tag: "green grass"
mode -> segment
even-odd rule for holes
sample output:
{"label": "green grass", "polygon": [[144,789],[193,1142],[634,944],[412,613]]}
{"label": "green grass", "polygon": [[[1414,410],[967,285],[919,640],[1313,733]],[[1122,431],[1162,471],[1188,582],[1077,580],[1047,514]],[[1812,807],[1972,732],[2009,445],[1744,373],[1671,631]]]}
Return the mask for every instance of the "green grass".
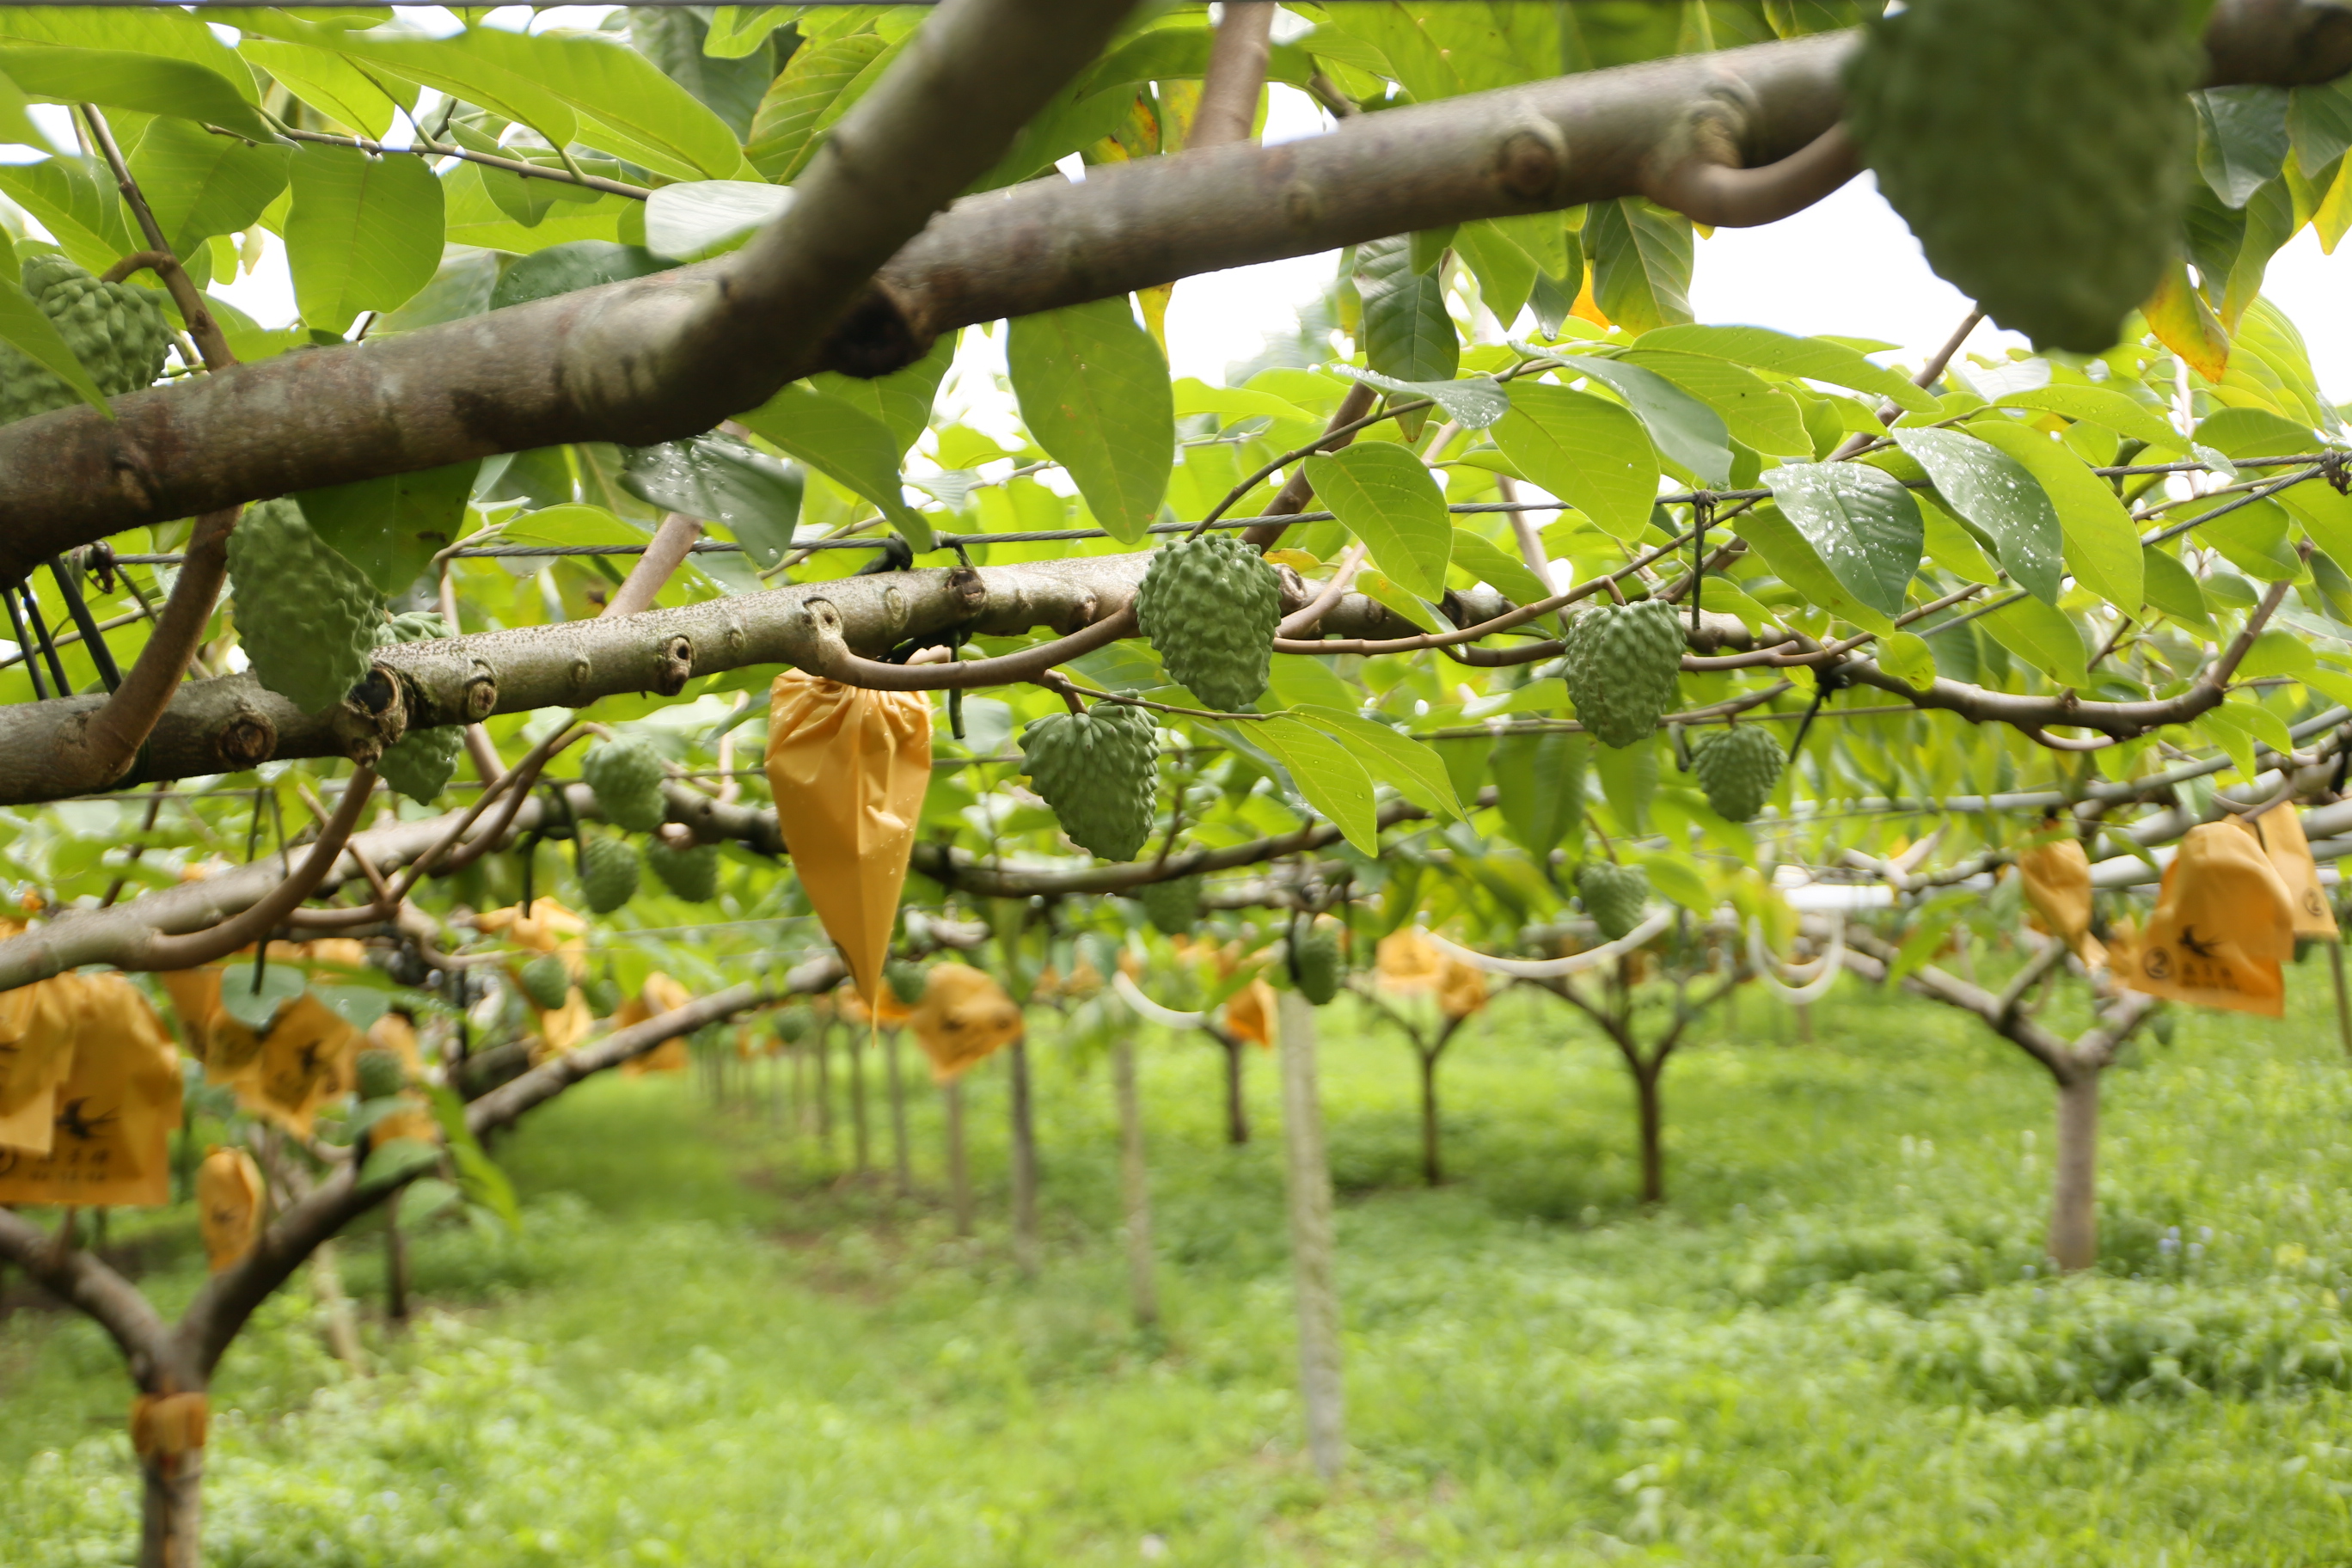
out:
{"label": "green grass", "polygon": [[[1671,1206],[1637,1212],[1630,1094],[1612,1055],[1549,998],[1514,994],[1461,1038],[1444,1073],[1452,1185],[1423,1192],[1407,1049],[1328,1011],[1324,1079],[1340,1218],[1351,1460],[1337,1486],[1319,1485],[1301,1458],[1272,1059],[1251,1059],[1257,1144],[1221,1144],[1214,1049],[1153,1034],[1145,1055],[1167,1332],[1141,1334],[1126,1319],[1108,1075],[1040,1030],[1035,1047],[1049,1250],[1040,1279],[1018,1279],[1003,1235],[1003,1077],[983,1069],[971,1093],[983,1231],[959,1242],[937,1201],[939,1121],[928,1087],[916,1097],[917,1203],[835,1175],[743,1101],[719,1111],[688,1081],[591,1083],[499,1150],[526,1195],[520,1238],[447,1222],[415,1238],[421,1317],[405,1337],[367,1327],[379,1374],[353,1380],[323,1355],[306,1292],[275,1300],[234,1351],[217,1387],[208,1486],[210,1561],[226,1564],[2314,1564],[2352,1562],[2352,1331],[2336,1302],[2352,1262],[2352,1089],[2315,965],[2294,975],[2297,1015],[2282,1025],[2200,1014],[2107,1078],[2101,1273],[2060,1284],[2040,1268],[2053,1099],[2040,1070],[1956,1014],[1843,987],[1811,1047],[1782,1044],[1782,1017],[1743,997],[1751,1040],[1718,1018],[1667,1079]],[[79,1319],[20,1309],[0,1325],[0,1560],[28,1568],[128,1561],[136,1489],[121,1422],[129,1390],[110,1344]],[[200,1268],[184,1214],[145,1222],[150,1288],[180,1300]],[[345,1280],[366,1303],[382,1300],[375,1237],[343,1243]]]}

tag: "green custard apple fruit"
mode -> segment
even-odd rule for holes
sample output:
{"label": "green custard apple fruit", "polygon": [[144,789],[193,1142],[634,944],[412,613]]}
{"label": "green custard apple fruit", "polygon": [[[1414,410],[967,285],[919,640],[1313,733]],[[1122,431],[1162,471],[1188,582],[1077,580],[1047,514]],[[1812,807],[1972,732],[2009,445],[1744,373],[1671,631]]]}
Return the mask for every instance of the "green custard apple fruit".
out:
{"label": "green custard apple fruit", "polygon": [[1605,937],[1612,941],[1624,937],[1641,924],[1650,889],[1646,876],[1639,868],[1626,867],[1604,860],[1588,860],[1580,870],[1576,881],[1578,895]]}
{"label": "green custard apple fruit", "polygon": [[1846,121],[1887,201],[1906,219],[1935,271],[1979,303],[2000,326],[2026,333],[2037,347],[2100,353],[2117,342],[2125,318],[2151,296],[2178,253],[2189,200],[2197,136],[2194,111],[2186,96],[2204,69],[2205,53],[2186,25],[2182,0],[2111,0],[2096,5],[2048,5],[2037,0],[1914,0],[1900,11],[1870,21],[1846,70]]}
{"label": "green custard apple fruit", "polygon": [[1770,797],[1787,761],[1778,741],[1758,725],[1738,725],[1705,735],[1693,749],[1691,771],[1698,778],[1711,808],[1727,820],[1743,823],[1755,817]]}
{"label": "green custard apple fruit", "polygon": [[1255,702],[1266,689],[1275,630],[1282,616],[1281,583],[1273,567],[1235,534],[1213,533],[1163,546],[1154,552],[1135,597],[1139,626],[1159,653],[1168,675],[1211,707],[1223,711],[1239,711]]}
{"label": "green custard apple fruit", "polygon": [[568,969],[561,956],[550,953],[534,958],[525,964],[520,972],[520,984],[527,996],[541,1010],[551,1010],[562,1007],[567,1000],[572,984]]}
{"label": "green custard apple fruit", "polygon": [[1570,625],[1562,673],[1579,720],[1601,742],[1619,749],[1653,736],[1675,696],[1685,638],[1674,605],[1660,600],[1643,600],[1622,605],[1599,605],[1581,612]]}
{"label": "green custard apple fruit", "polygon": [[1347,970],[1337,929],[1315,926],[1297,938],[1294,960],[1294,974],[1299,994],[1318,1008],[1331,1002],[1340,991]]}
{"label": "green custard apple fruit", "polygon": [[[29,256],[21,270],[25,290],[53,324],[104,395],[111,397],[152,385],[162,374],[172,331],[156,293],[127,283],[107,283],[58,254]],[[77,405],[81,399],[61,378],[15,347],[0,343],[0,424]]]}
{"label": "green custard apple fruit", "polygon": [[624,839],[604,835],[588,835],[583,842],[581,879],[584,897],[592,911],[600,914],[612,912],[628,902],[636,893],[641,875],[638,853]]}
{"label": "green custard apple fruit", "polygon": [[660,827],[667,816],[663,786],[665,773],[659,753],[647,742],[632,737],[604,742],[590,752],[582,765],[582,775],[590,786],[605,818],[617,826],[638,832],[651,832]]}
{"label": "green custard apple fruit", "polygon": [[648,844],[645,857],[647,867],[672,894],[689,902],[711,902],[719,894],[719,848],[714,845],[698,845],[684,850],[675,850],[657,838]]}
{"label": "green custard apple fruit", "polygon": [[384,616],[382,598],[362,572],[312,531],[296,501],[281,498],[249,506],[229,536],[227,556],[236,631],[253,673],[264,687],[289,699],[306,713],[317,714],[336,706],[370,671]]}
{"label": "green custard apple fruit", "polygon": [[1156,731],[1150,716],[1142,710],[1100,702],[1083,713],[1057,713],[1032,721],[1020,736],[1024,772],[1073,841],[1103,859],[1130,860],[1141,848],[1150,834],[1157,780]]}
{"label": "green custard apple fruit", "polygon": [[1127,895],[1140,904],[1153,929],[1170,936],[1191,933],[1201,917],[1202,879],[1200,876],[1187,876],[1130,888]]}

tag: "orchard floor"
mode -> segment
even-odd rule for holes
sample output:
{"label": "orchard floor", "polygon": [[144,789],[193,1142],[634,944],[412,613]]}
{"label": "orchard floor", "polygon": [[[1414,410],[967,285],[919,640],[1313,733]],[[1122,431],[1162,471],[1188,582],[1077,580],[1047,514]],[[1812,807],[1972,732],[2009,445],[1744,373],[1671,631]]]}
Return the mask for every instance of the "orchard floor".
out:
{"label": "orchard floor", "polygon": [[[2315,1564],[2352,1563],[2352,1331],[2336,1301],[2352,1267],[2352,1089],[2316,962],[2294,975],[2295,1015],[2283,1025],[2200,1014],[2108,1077],[2099,1275],[2055,1283],[2039,1267],[2053,1096],[2039,1069],[1959,1016],[1843,985],[1809,1047],[1785,1042],[1786,1016],[1744,997],[1748,1039],[1719,1017],[1668,1077],[1671,1205],[1653,1215],[1634,1207],[1631,1095],[1612,1055],[1551,998],[1514,994],[1463,1037],[1444,1071],[1449,1185],[1422,1191],[1408,1050],[1340,1005],[1326,1013],[1326,1097],[1339,1200],[1351,1456],[1338,1485],[1319,1485],[1300,1454],[1273,1061],[1250,1061],[1255,1143],[1222,1144],[1214,1047],[1151,1032],[1145,1051],[1166,1332],[1128,1323],[1108,1074],[1041,1029],[1034,1040],[1045,1175],[1046,1266],[1027,1282],[1008,1263],[1002,1070],[977,1074],[971,1098],[982,1233],[958,1242],[937,1197],[940,1121],[928,1087],[913,1097],[918,1199],[901,1203],[770,1129],[759,1101],[718,1108],[689,1080],[592,1082],[502,1147],[529,1218],[519,1238],[451,1220],[414,1238],[419,1315],[404,1336],[384,1333],[376,1237],[342,1245],[377,1374],[354,1380],[324,1356],[307,1293],[273,1301],[233,1352],[216,1389],[208,1489],[209,1561],[232,1565],[1298,1564]],[[127,1563],[136,1512],[116,1352],[89,1323],[29,1305],[19,1279],[0,1331],[0,1561],[17,1568]],[[176,1304],[201,1270],[185,1211],[147,1221],[137,1238],[148,1288]],[[875,1149],[887,1172],[889,1121],[875,1095]]]}

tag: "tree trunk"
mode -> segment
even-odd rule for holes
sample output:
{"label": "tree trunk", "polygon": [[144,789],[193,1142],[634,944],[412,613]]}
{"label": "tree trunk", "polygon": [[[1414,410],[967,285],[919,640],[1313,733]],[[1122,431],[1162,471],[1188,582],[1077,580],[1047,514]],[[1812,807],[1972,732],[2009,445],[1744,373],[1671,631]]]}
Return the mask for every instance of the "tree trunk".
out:
{"label": "tree trunk", "polygon": [[1642,1202],[1646,1205],[1662,1205],[1665,1198],[1663,1145],[1663,1112],[1660,1086],[1664,1065],[1662,1061],[1644,1068],[1636,1063],[1633,1069],[1640,1126],[1642,1166]]}
{"label": "tree trunk", "polygon": [[2097,1256],[2096,1154],[2100,1074],[2096,1068],[2084,1067],[2059,1083],[2053,1215],[2049,1237],[2049,1253],[2062,1271],[2076,1271],[2093,1267]]}
{"label": "tree trunk", "polygon": [[1131,1038],[1122,1037],[1113,1046],[1113,1074],[1121,1138],[1121,1185],[1133,1311],[1139,1327],[1154,1328],[1160,1320],[1151,1227],[1150,1196],[1134,1047]]}
{"label": "tree trunk", "polygon": [[1437,1080],[1439,1052],[1417,1050],[1420,1069],[1423,1162],[1425,1184],[1433,1188],[1441,1184],[1443,1181]]}
{"label": "tree trunk", "polygon": [[196,1568],[201,1560],[203,1447],[196,1447],[176,1454],[150,1454],[141,1458],[143,1485],[140,1568]]}
{"label": "tree trunk", "polygon": [[387,1320],[394,1325],[405,1326],[410,1315],[408,1252],[404,1234],[399,1223],[399,1209],[402,1194],[395,1191],[386,1201],[384,1225]]}
{"label": "tree trunk", "polygon": [[313,1289],[325,1318],[323,1334],[331,1352],[357,1373],[364,1376],[366,1370],[363,1352],[352,1319],[350,1303],[341,1279],[336,1244],[331,1237],[319,1244],[310,1259]]}
{"label": "tree trunk", "polygon": [[855,1173],[863,1177],[870,1169],[870,1136],[865,1068],[865,1059],[871,1031],[864,1035],[853,1033],[850,1045],[849,1080],[852,1111]]}
{"label": "tree trunk", "polygon": [[830,1029],[821,1029],[816,1036],[814,1060],[815,1125],[822,1163],[829,1170],[835,1156],[833,1110],[830,1089]]}
{"label": "tree trunk", "polygon": [[940,1086],[945,1113],[946,1162],[951,1207],[956,1233],[961,1237],[970,1237],[973,1229],[973,1209],[966,1155],[962,1081],[956,1078]]}
{"label": "tree trunk", "polygon": [[789,1120],[792,1135],[794,1141],[813,1132],[814,1105],[807,1089],[809,1047],[805,1041],[791,1046],[791,1112]]}
{"label": "tree trunk", "polygon": [[1011,1153],[1013,1219],[1013,1249],[1016,1265],[1023,1274],[1034,1276],[1040,1268],[1040,1242],[1038,1231],[1038,1177],[1031,1095],[1031,1081],[1024,1042],[1015,1041],[1008,1051],[1011,1083]]}
{"label": "tree trunk", "polygon": [[2327,944],[2340,1042],[2348,1056],[2352,1056],[2352,996],[2347,996],[2346,964],[2341,942],[2328,940]]}
{"label": "tree trunk", "polygon": [[1801,1003],[1792,1005],[1798,1043],[1809,1047],[1815,1043],[1812,1014],[1811,1005]]}
{"label": "tree trunk", "polygon": [[1244,1068],[1247,1046],[1239,1037],[1220,1037],[1219,1042],[1225,1054],[1225,1103],[1228,1143],[1234,1146],[1246,1145],[1250,1137],[1244,1087]]}
{"label": "tree trunk", "polygon": [[912,1187],[908,1133],[901,1061],[901,1029],[892,1029],[887,1037],[885,1046],[893,1149],[894,1188],[897,1196],[903,1198],[910,1196]]}
{"label": "tree trunk", "polygon": [[1286,1183],[1299,1334],[1301,1384],[1310,1456],[1320,1477],[1335,1477],[1343,1457],[1344,1403],[1332,1195],[1318,1087],[1315,1008],[1295,991],[1283,991],[1278,1001]]}

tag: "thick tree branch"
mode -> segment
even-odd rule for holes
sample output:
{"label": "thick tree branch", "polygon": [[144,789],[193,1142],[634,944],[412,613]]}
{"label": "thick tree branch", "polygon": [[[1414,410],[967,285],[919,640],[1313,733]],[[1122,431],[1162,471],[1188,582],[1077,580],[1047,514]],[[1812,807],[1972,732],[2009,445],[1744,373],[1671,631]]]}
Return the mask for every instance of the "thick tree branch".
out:
{"label": "thick tree branch", "polygon": [[86,1248],[58,1247],[57,1238],[11,1209],[0,1208],[0,1258],[15,1262],[54,1297],[81,1310],[99,1322],[117,1342],[131,1367],[134,1380],[146,1386],[170,1340],[167,1325],[135,1285]]}
{"label": "thick tree branch", "polygon": [[599,618],[626,616],[649,609],[703,533],[701,521],[679,512],[667,512],[643,555],[601,611]]}
{"label": "thick tree branch", "polygon": [[1271,42],[1270,32],[1276,6],[1272,0],[1227,0],[1214,34],[1201,97],[1186,144],[1190,150],[1247,141],[1251,138],[1259,99],[1264,89]]}

